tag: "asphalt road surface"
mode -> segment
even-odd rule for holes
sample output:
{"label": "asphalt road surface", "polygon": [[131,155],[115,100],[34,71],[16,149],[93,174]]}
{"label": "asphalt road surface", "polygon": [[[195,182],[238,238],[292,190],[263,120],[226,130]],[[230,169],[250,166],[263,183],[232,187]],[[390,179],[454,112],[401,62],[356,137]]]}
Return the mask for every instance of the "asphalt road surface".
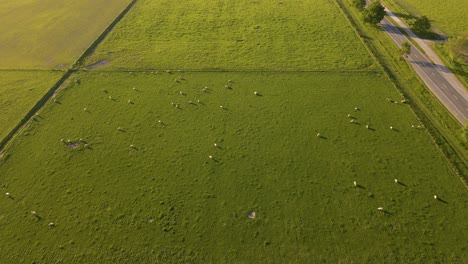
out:
{"label": "asphalt road surface", "polygon": [[[402,28],[423,48],[426,54],[421,53],[417,48],[411,46],[411,54],[406,58],[429,89],[452,114],[461,124],[465,124],[468,119],[468,92],[465,88],[455,76],[441,61],[427,45],[421,40],[399,19],[390,11],[386,10],[388,15]],[[382,28],[400,48],[403,42],[410,42],[405,35],[401,33],[399,29],[391,23],[387,17],[381,21]]]}

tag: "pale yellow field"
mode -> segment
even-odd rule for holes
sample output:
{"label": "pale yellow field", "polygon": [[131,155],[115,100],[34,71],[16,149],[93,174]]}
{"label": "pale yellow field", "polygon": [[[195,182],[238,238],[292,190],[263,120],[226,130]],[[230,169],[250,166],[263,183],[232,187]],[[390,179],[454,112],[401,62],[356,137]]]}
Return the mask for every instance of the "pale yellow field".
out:
{"label": "pale yellow field", "polygon": [[60,68],[65,68],[73,63],[127,5],[131,0],[84,0],[74,1],[52,0],[14,0],[0,0],[0,69],[30,69],[39,68],[43,69]]}

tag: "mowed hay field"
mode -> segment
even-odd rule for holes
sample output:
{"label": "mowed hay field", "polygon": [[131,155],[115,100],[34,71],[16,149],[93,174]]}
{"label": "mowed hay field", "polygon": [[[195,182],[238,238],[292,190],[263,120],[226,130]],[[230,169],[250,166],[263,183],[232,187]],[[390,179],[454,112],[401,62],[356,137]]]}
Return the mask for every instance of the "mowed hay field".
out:
{"label": "mowed hay field", "polygon": [[222,1],[207,0],[173,1],[161,1],[142,0],[137,2],[132,12],[127,15],[98,47],[94,54],[85,62],[88,66],[100,61],[111,62],[102,69],[160,69],[225,70],[359,70],[375,69],[375,64],[334,1],[319,0],[315,1],[294,0],[290,1],[273,1],[267,0],[245,1],[232,0]]}
{"label": "mowed hay field", "polygon": [[50,0],[46,1],[24,0],[0,0],[0,69],[45,69],[66,68],[72,64],[128,4],[131,0],[88,0],[72,1]]}
{"label": "mowed hay field", "polygon": [[397,3],[408,11],[416,15],[425,15],[430,19],[434,26],[451,36],[456,36],[468,32],[468,21],[467,17],[468,9],[468,1],[464,0],[393,0],[389,0]]}
{"label": "mowed hay field", "polygon": [[20,72],[0,71],[0,110],[0,141],[13,129],[36,103],[38,101],[43,97],[61,76],[63,72],[22,71]]}
{"label": "mowed hay field", "polygon": [[[11,194],[0,199],[0,234],[1,262],[118,263],[122,262],[203,263],[340,263],[391,263],[412,261],[418,263],[462,263],[467,261],[466,228],[468,197],[462,183],[447,165],[424,128],[417,129],[418,122],[407,105],[388,102],[386,97],[399,101],[399,95],[385,76],[377,73],[161,73],[90,73],[74,74],[80,84],[71,81],[56,97],[59,103],[48,103],[40,113],[42,118],[17,137],[0,163],[2,192]],[[255,218],[247,218],[253,210]]]}

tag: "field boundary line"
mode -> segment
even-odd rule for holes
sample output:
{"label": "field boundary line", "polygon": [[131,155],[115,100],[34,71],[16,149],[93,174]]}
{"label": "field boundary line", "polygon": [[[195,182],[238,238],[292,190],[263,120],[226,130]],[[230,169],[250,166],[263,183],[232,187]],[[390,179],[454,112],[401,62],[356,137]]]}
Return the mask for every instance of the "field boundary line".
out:
{"label": "field boundary line", "polygon": [[[185,69],[180,71],[176,70],[170,70],[172,74],[183,73],[270,73],[268,72],[275,73],[381,73],[385,72],[382,69],[378,70],[266,70],[259,69],[245,70],[222,70],[224,69],[216,70],[207,70],[199,69],[201,70],[193,69]],[[88,72],[111,73],[151,73],[158,72],[158,74],[162,73],[166,73],[166,70],[156,69],[129,69],[107,70],[99,70],[93,69],[91,70],[77,70],[77,72]]]}
{"label": "field boundary line", "polygon": [[35,113],[39,111],[54,94],[58,88],[62,86],[65,82],[73,73],[78,72],[78,69],[73,69],[79,66],[86,57],[94,51],[94,50],[99,44],[115,26],[128,12],[134,5],[138,0],[132,0],[127,6],[109,25],[96,39],[82,54],[75,62],[70,69],[66,70],[64,74],[32,108],[19,122],[0,142],[0,153],[2,153],[8,144],[28,121],[32,118]]}
{"label": "field boundary line", "polygon": [[0,153],[8,143],[16,134],[34,115],[38,110],[42,108],[48,100],[52,97],[55,92],[71,75],[75,71],[71,70],[68,70],[52,87],[33,107],[7,135],[0,141]]}
{"label": "field boundary line", "polygon": [[113,29],[116,25],[129,11],[136,3],[139,0],[132,0],[127,6],[109,25],[95,40],[82,54],[71,67],[71,68],[76,70],[80,67],[81,67],[84,60],[88,56],[93,53],[96,48],[107,36]]}

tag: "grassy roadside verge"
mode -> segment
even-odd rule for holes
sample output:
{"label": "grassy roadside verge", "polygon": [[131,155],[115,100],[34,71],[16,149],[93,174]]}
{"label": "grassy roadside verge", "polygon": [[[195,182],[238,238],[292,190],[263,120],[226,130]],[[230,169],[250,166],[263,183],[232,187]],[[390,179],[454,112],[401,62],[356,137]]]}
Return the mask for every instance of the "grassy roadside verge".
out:
{"label": "grassy roadside verge", "polygon": [[391,80],[404,98],[409,99],[409,103],[416,115],[426,127],[433,139],[434,143],[438,145],[450,164],[451,164],[466,186],[468,179],[468,145],[462,136],[462,127],[437,99],[426,88],[410,66],[406,61],[400,59],[399,50],[385,33],[379,28],[375,28],[364,25],[357,12],[354,8],[351,8],[348,2],[344,0],[336,0],[337,3],[351,22],[366,45],[385,70]]}
{"label": "grassy roadside verge", "polygon": [[[437,42],[430,45],[432,49],[450,69],[455,75],[462,83],[466,87],[468,87],[468,65],[462,65],[454,63],[450,58],[446,48],[444,42],[437,43]],[[390,0],[382,1],[382,3],[393,11],[399,14],[400,17],[408,26],[411,20],[420,15],[417,11],[407,6],[401,6],[400,3]],[[435,29],[436,33],[431,33],[435,36],[441,33],[439,29]],[[422,35],[418,37],[424,38]],[[416,42],[412,41],[413,45]]]}

